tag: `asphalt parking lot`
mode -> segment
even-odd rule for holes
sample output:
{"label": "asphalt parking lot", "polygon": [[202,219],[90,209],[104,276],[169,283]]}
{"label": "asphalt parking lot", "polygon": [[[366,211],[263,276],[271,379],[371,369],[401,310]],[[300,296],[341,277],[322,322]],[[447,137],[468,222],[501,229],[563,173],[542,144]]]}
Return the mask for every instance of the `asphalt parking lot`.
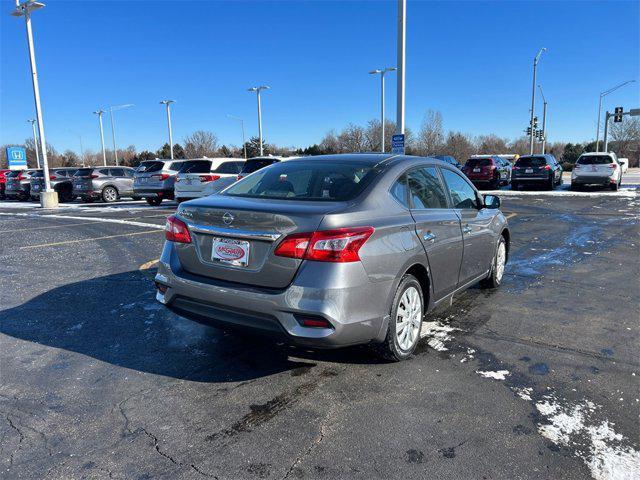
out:
{"label": "asphalt parking lot", "polygon": [[52,214],[24,205],[0,203],[0,354],[1,470],[4,478],[217,478],[221,479],[350,478],[529,479],[637,478],[640,474],[640,360],[638,218],[640,202],[634,185],[618,192],[503,192],[503,209],[510,222],[513,240],[505,282],[498,291],[467,290],[449,306],[426,318],[421,345],[412,360],[397,364],[380,363],[365,346],[335,351],[309,351],[200,326],[171,314],[154,301],[153,266],[163,243],[162,225],[175,206],[150,207],[138,201],[113,205],[67,206]]}

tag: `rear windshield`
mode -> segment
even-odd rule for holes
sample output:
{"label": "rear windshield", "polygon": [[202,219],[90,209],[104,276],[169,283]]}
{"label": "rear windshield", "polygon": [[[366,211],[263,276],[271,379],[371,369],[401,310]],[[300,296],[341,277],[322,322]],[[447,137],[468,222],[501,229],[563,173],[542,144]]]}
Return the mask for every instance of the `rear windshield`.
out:
{"label": "rear windshield", "polygon": [[535,157],[521,157],[517,160],[515,165],[519,167],[539,167],[543,166],[547,164],[545,157],[539,157],[533,156]]}
{"label": "rear windshield", "polygon": [[489,158],[485,158],[473,159],[474,158],[467,160],[466,165],[468,167],[482,167],[489,166],[493,165],[493,160]]}
{"label": "rear windshield", "polygon": [[92,168],[79,168],[74,175],[75,176],[81,177],[85,176],[89,176],[92,174],[93,170]]}
{"label": "rear windshield", "polygon": [[156,172],[161,171],[165,163],[161,161],[142,161],[136,170],[136,172],[140,173],[147,172]]}
{"label": "rear windshield", "polygon": [[7,172],[5,175],[5,177],[9,178],[12,177],[16,177],[22,172],[19,170],[15,170],[13,171]]}
{"label": "rear windshield", "polygon": [[279,161],[280,160],[274,159],[252,159],[245,162],[241,172],[245,176],[256,171]]}
{"label": "rear windshield", "polygon": [[38,172],[34,172],[31,174],[31,178],[36,178],[43,177],[43,171],[36,171]]}
{"label": "rear windshield", "polygon": [[187,161],[183,163],[179,171],[181,173],[209,173],[211,170],[211,162],[204,160],[200,160],[198,161]]}
{"label": "rear windshield", "polygon": [[595,155],[591,156],[583,156],[578,159],[576,164],[585,165],[595,165],[610,164],[614,162],[611,156],[605,155]]}
{"label": "rear windshield", "polygon": [[345,201],[354,198],[363,190],[380,171],[371,165],[363,165],[358,163],[336,162],[316,161],[294,161],[275,164],[252,175],[234,184],[225,191],[224,195],[245,197],[311,201]]}

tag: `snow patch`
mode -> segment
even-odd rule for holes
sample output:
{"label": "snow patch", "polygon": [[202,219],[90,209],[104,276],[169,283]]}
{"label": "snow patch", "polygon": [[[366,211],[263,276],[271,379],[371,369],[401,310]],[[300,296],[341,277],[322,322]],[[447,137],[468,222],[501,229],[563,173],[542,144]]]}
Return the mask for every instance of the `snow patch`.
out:
{"label": "snow patch", "polygon": [[529,387],[514,387],[513,390],[519,398],[523,399],[524,400],[531,401],[532,399],[533,388]]}
{"label": "snow patch", "polygon": [[476,373],[486,378],[489,378],[497,380],[503,380],[511,373],[507,370],[489,371],[484,371],[476,370]]}
{"label": "snow patch", "polygon": [[445,343],[450,341],[453,337],[449,334],[458,329],[442,323],[438,321],[429,322],[423,321],[420,334],[420,338],[428,338],[427,343],[432,348],[439,351],[447,351],[448,349],[445,345]]}

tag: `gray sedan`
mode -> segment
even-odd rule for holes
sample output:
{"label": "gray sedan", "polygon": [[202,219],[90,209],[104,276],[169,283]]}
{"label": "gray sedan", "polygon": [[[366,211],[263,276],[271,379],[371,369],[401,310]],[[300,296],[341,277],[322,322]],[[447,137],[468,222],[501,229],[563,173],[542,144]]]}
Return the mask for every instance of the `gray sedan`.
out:
{"label": "gray sedan", "polygon": [[241,328],[276,336],[294,344],[324,348],[370,343],[388,360],[403,360],[411,355],[419,341],[423,316],[437,305],[450,303],[455,295],[475,283],[494,288],[501,283],[509,249],[510,233],[497,196],[481,196],[468,179],[453,167],[437,159],[379,154],[349,154],[314,157],[279,163],[253,173],[217,195],[183,203],[166,222],[166,240],[156,276],[157,300],[183,317],[223,328]]}

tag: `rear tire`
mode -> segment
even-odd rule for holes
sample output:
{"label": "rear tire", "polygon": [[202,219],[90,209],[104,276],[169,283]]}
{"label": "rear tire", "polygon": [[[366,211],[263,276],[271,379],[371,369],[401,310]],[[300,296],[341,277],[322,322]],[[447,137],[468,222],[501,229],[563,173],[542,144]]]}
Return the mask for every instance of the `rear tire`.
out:
{"label": "rear tire", "polygon": [[130,197],[133,199],[131,200],[138,201],[143,199],[143,197],[135,196]]}
{"label": "rear tire", "polygon": [[425,312],[425,303],[421,285],[413,275],[405,275],[401,280],[391,305],[391,314],[385,340],[374,347],[378,355],[385,360],[396,362],[408,359],[413,353],[419,341],[422,322]]}
{"label": "rear tire", "polygon": [[551,177],[547,183],[546,188],[546,189],[551,191],[554,190],[555,186],[555,181],[554,177]]}
{"label": "rear tire", "polygon": [[492,263],[491,271],[488,277],[480,281],[480,286],[483,288],[497,288],[501,284],[507,259],[507,255],[506,242],[503,236],[501,236]]}
{"label": "rear tire", "polygon": [[615,183],[610,185],[610,189],[613,191],[618,191],[619,187],[619,183]]}
{"label": "rear tire", "polygon": [[102,200],[106,203],[112,203],[118,200],[119,197],[118,192],[116,188],[111,186],[106,186],[102,191]]}
{"label": "rear tire", "polygon": [[162,200],[162,198],[147,198],[145,199],[148,204],[152,206],[158,206],[161,204]]}

